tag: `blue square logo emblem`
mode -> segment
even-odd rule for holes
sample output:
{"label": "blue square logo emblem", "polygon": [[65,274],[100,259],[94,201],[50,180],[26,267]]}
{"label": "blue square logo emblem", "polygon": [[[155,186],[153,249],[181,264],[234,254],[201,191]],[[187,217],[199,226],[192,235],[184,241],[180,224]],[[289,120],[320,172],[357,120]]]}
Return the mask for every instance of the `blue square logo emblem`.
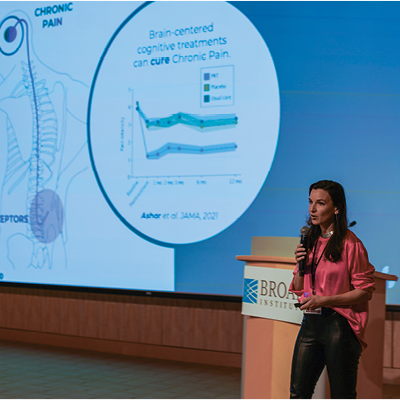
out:
{"label": "blue square logo emblem", "polygon": [[244,303],[257,304],[258,288],[258,281],[257,279],[253,279],[245,278],[244,281],[244,288],[243,301]]}

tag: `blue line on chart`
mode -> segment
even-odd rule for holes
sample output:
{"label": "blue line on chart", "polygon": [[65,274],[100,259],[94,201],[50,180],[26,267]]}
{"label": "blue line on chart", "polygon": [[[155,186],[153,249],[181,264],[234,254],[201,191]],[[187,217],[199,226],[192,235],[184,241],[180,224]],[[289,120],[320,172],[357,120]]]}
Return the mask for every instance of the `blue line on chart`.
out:
{"label": "blue line on chart", "polygon": [[172,115],[168,117],[160,118],[147,118],[141,109],[138,102],[136,102],[137,106],[136,109],[146,124],[146,128],[155,127],[167,128],[175,125],[179,123],[202,128],[218,126],[233,125],[238,124],[238,117],[234,114],[203,115],[189,114],[180,112]]}
{"label": "blue line on chart", "polygon": [[215,145],[202,146],[190,145],[174,143],[167,143],[158,149],[151,152],[147,153],[146,157],[149,159],[158,159],[170,153],[193,154],[199,155],[204,154],[218,153],[231,151],[235,151],[238,146],[234,143],[230,143]]}
{"label": "blue line on chart", "polygon": [[143,141],[145,149],[146,154],[148,154],[146,143],[144,132],[142,121],[139,117],[141,129],[142,133]]}
{"label": "blue line on chart", "polygon": [[179,123],[195,126],[203,128],[206,127],[230,125],[238,123],[235,114],[200,116],[192,114],[179,113],[167,118],[155,119],[148,119],[140,108],[139,102],[136,102],[137,105],[136,110],[142,118],[139,118],[146,155],[146,158],[150,160],[156,160],[170,153],[181,154],[191,154],[196,155],[218,153],[231,151],[235,151],[237,148],[237,143],[226,143],[214,145],[208,145],[202,146],[185,144],[173,143],[170,142],[153,151],[149,152],[148,153],[142,120],[146,123],[146,127],[149,128],[149,126],[168,127],[175,125]]}

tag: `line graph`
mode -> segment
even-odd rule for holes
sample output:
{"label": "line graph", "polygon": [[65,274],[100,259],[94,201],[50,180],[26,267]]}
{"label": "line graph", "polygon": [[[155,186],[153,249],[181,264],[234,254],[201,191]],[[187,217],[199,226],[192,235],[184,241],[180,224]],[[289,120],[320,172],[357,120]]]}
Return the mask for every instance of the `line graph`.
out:
{"label": "line graph", "polygon": [[173,114],[168,117],[158,118],[148,118],[144,113],[140,107],[139,102],[136,102],[136,110],[139,115],[142,138],[147,160],[157,160],[169,154],[179,154],[200,155],[230,152],[236,150],[238,146],[235,142],[207,145],[195,145],[183,143],[168,142],[154,150],[148,152],[146,137],[144,130],[144,123],[148,130],[153,127],[162,128],[169,128],[178,124],[188,125],[193,127],[208,128],[238,124],[238,117],[234,114],[203,115],[189,114],[181,112]]}
{"label": "line graph", "polygon": [[143,112],[140,107],[139,102],[136,102],[136,109],[146,124],[147,129],[154,127],[168,128],[180,123],[183,124],[203,128],[219,126],[232,125],[238,124],[238,117],[234,114],[205,115],[201,115],[191,114],[180,112],[172,115],[168,117],[158,118],[148,118]]}
{"label": "line graph", "polygon": [[[166,243],[192,243],[212,237],[233,224],[248,208],[263,186],[274,157],[279,129],[279,91],[273,62],[264,41],[260,39],[258,31],[226,3],[218,3],[223,17],[218,23],[225,35],[231,37],[224,48],[227,59],[214,57],[202,60],[201,64],[182,61],[194,50],[180,48],[181,62],[161,63],[155,68],[141,68],[129,50],[143,42],[143,30],[153,26],[156,16],[164,19],[165,15],[178,26],[184,21],[199,21],[209,19],[209,7],[200,3],[172,5],[164,9],[163,3],[155,2],[132,20],[127,19],[114,36],[102,61],[93,84],[90,114],[90,135],[93,164],[104,195],[115,213],[126,225],[148,237]],[[248,41],[243,41],[243,33],[256,44],[249,53]]]}
{"label": "line graph", "polygon": [[151,152],[147,153],[146,157],[149,159],[158,159],[170,153],[193,154],[203,154],[218,153],[230,151],[234,151],[238,146],[234,143],[230,143],[218,145],[201,146],[180,144],[178,143],[168,143],[158,149]]}

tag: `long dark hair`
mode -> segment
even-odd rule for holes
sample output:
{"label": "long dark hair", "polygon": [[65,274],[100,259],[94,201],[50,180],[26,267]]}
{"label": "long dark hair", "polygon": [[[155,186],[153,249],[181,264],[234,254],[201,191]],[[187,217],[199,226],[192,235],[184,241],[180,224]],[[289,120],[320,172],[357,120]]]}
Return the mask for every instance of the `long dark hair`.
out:
{"label": "long dark hair", "polygon": [[[330,196],[334,206],[338,209],[338,214],[335,214],[334,227],[333,233],[326,246],[324,252],[326,258],[335,263],[341,260],[345,237],[348,229],[347,210],[345,194],[342,185],[336,182],[328,180],[321,180],[311,185],[309,189],[309,196],[312,190],[321,189],[326,191]],[[311,251],[321,234],[321,229],[319,225],[313,225],[311,219],[310,215],[306,223],[310,226],[308,246],[308,251]]]}

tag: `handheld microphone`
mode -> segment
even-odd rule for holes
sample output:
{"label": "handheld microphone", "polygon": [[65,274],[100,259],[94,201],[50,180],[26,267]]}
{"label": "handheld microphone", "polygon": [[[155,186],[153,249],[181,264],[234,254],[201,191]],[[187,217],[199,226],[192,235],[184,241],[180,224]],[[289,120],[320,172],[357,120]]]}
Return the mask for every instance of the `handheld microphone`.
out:
{"label": "handheld microphone", "polygon": [[349,223],[349,227],[352,227],[356,225],[356,221],[353,221]]}
{"label": "handheld microphone", "polygon": [[[301,237],[300,238],[300,243],[306,250],[307,252],[308,243],[308,239],[309,227],[305,226],[303,226],[300,230]],[[299,272],[299,276],[302,277],[304,276],[305,265],[306,259],[302,259],[304,260],[299,261],[298,266]]]}

